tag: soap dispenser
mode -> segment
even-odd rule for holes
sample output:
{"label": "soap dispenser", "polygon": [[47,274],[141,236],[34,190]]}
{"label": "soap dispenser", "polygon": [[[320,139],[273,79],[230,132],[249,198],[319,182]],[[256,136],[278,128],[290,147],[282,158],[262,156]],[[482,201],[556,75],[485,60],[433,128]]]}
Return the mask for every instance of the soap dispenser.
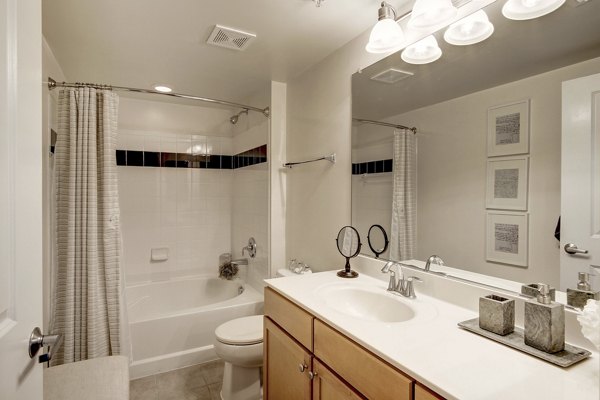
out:
{"label": "soap dispenser", "polygon": [[555,353],[564,350],[565,336],[565,320],[564,305],[557,303],[553,303],[550,296],[550,289],[549,285],[540,283],[538,287],[539,292],[536,298],[526,301],[525,306],[524,331],[525,344],[548,353]]}
{"label": "soap dispenser", "polygon": [[577,285],[577,289],[567,288],[567,304],[574,307],[579,308],[583,308],[586,304],[589,299],[600,300],[600,291],[592,291],[591,286],[589,282],[589,278],[590,274],[583,272],[579,272],[578,275],[579,281]]}

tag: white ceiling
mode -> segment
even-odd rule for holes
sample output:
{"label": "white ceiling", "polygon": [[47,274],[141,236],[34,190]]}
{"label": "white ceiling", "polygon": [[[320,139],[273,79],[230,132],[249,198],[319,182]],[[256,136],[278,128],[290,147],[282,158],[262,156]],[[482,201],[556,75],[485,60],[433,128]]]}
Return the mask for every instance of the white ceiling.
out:
{"label": "white ceiling", "polygon": [[[242,101],[272,80],[285,82],[301,73],[367,29],[376,22],[379,0],[325,0],[319,9],[309,0],[43,0],[43,33],[69,80],[148,88],[157,83],[168,83],[178,92],[233,101]],[[207,45],[206,40],[215,24],[229,26],[257,34],[257,38],[244,53]],[[403,4],[404,0],[392,2]]]}

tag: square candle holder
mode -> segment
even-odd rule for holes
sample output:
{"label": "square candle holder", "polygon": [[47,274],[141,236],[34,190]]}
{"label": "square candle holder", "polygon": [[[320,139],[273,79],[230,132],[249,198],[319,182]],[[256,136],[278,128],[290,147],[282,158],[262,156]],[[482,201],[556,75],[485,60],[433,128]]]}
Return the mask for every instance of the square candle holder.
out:
{"label": "square candle holder", "polygon": [[494,333],[500,335],[504,336],[513,332],[515,323],[515,302],[514,300],[495,295],[488,295],[479,299],[479,324],[480,328]]}

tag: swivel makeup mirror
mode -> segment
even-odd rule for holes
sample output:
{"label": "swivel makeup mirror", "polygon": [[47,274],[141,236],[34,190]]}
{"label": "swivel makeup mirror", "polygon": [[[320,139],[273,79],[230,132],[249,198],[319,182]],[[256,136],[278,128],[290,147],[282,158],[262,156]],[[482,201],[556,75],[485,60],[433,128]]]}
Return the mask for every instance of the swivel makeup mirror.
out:
{"label": "swivel makeup mirror", "polygon": [[338,250],[346,259],[345,268],[337,273],[338,276],[344,278],[356,278],[359,274],[355,271],[351,270],[350,262],[350,258],[356,257],[360,253],[361,245],[359,233],[353,226],[344,226],[339,232],[336,241]]}
{"label": "swivel makeup mirror", "polygon": [[367,237],[368,239],[368,244],[371,250],[375,255],[376,258],[380,258],[378,257],[387,250],[389,243],[388,237],[386,231],[382,226],[378,224],[373,224],[369,229]]}

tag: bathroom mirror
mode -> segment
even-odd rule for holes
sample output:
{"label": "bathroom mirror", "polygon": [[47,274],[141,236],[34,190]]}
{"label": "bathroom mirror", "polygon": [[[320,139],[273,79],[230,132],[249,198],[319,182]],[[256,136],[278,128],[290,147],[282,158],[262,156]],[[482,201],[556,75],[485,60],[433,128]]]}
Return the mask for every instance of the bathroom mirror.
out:
{"label": "bathroom mirror", "polygon": [[349,278],[354,278],[359,275],[356,271],[351,270],[349,259],[355,257],[360,253],[361,247],[360,236],[357,230],[351,226],[344,226],[339,232],[336,239],[336,242],[338,250],[346,259],[345,268],[337,273],[338,277]]}
{"label": "bathroom mirror", "polygon": [[369,229],[367,237],[368,239],[368,244],[371,250],[375,256],[375,258],[379,258],[381,254],[383,254],[387,250],[389,242],[387,234],[384,228],[380,225],[374,223]]}
{"label": "bathroom mirror", "polygon": [[[507,20],[500,12],[504,2],[497,1],[484,8],[495,29],[491,37],[475,45],[457,46],[445,43],[443,29],[434,34],[442,51],[442,57],[433,63],[416,65],[405,63],[398,52],[354,74],[352,80],[352,224],[364,235],[373,224],[381,225],[390,235],[390,249],[380,257],[397,261],[426,260],[431,254],[439,254],[449,267],[525,284],[544,282],[560,288],[560,258],[562,247],[554,235],[561,212],[561,132],[562,81],[600,73],[600,2],[590,1],[579,5],[569,1],[556,11],[540,18],[524,21]],[[529,117],[520,121],[529,140],[528,147],[500,157],[487,150],[488,116],[500,111],[509,116],[511,107],[518,107]],[[524,181],[527,194],[518,210],[486,203],[486,190],[499,184],[496,175],[488,176],[494,165],[489,163],[499,160],[518,163],[519,180]],[[510,224],[519,226],[519,259],[497,258],[485,245],[497,236],[489,230],[490,220],[507,221],[506,213],[516,215]],[[394,165],[399,153],[408,150],[415,156],[402,159],[409,167],[394,187]],[[409,226],[402,229],[392,227],[392,219],[400,215],[409,219]],[[396,124],[416,128],[416,134],[409,130],[395,129]],[[396,249],[393,242],[401,236],[404,249]]]}

